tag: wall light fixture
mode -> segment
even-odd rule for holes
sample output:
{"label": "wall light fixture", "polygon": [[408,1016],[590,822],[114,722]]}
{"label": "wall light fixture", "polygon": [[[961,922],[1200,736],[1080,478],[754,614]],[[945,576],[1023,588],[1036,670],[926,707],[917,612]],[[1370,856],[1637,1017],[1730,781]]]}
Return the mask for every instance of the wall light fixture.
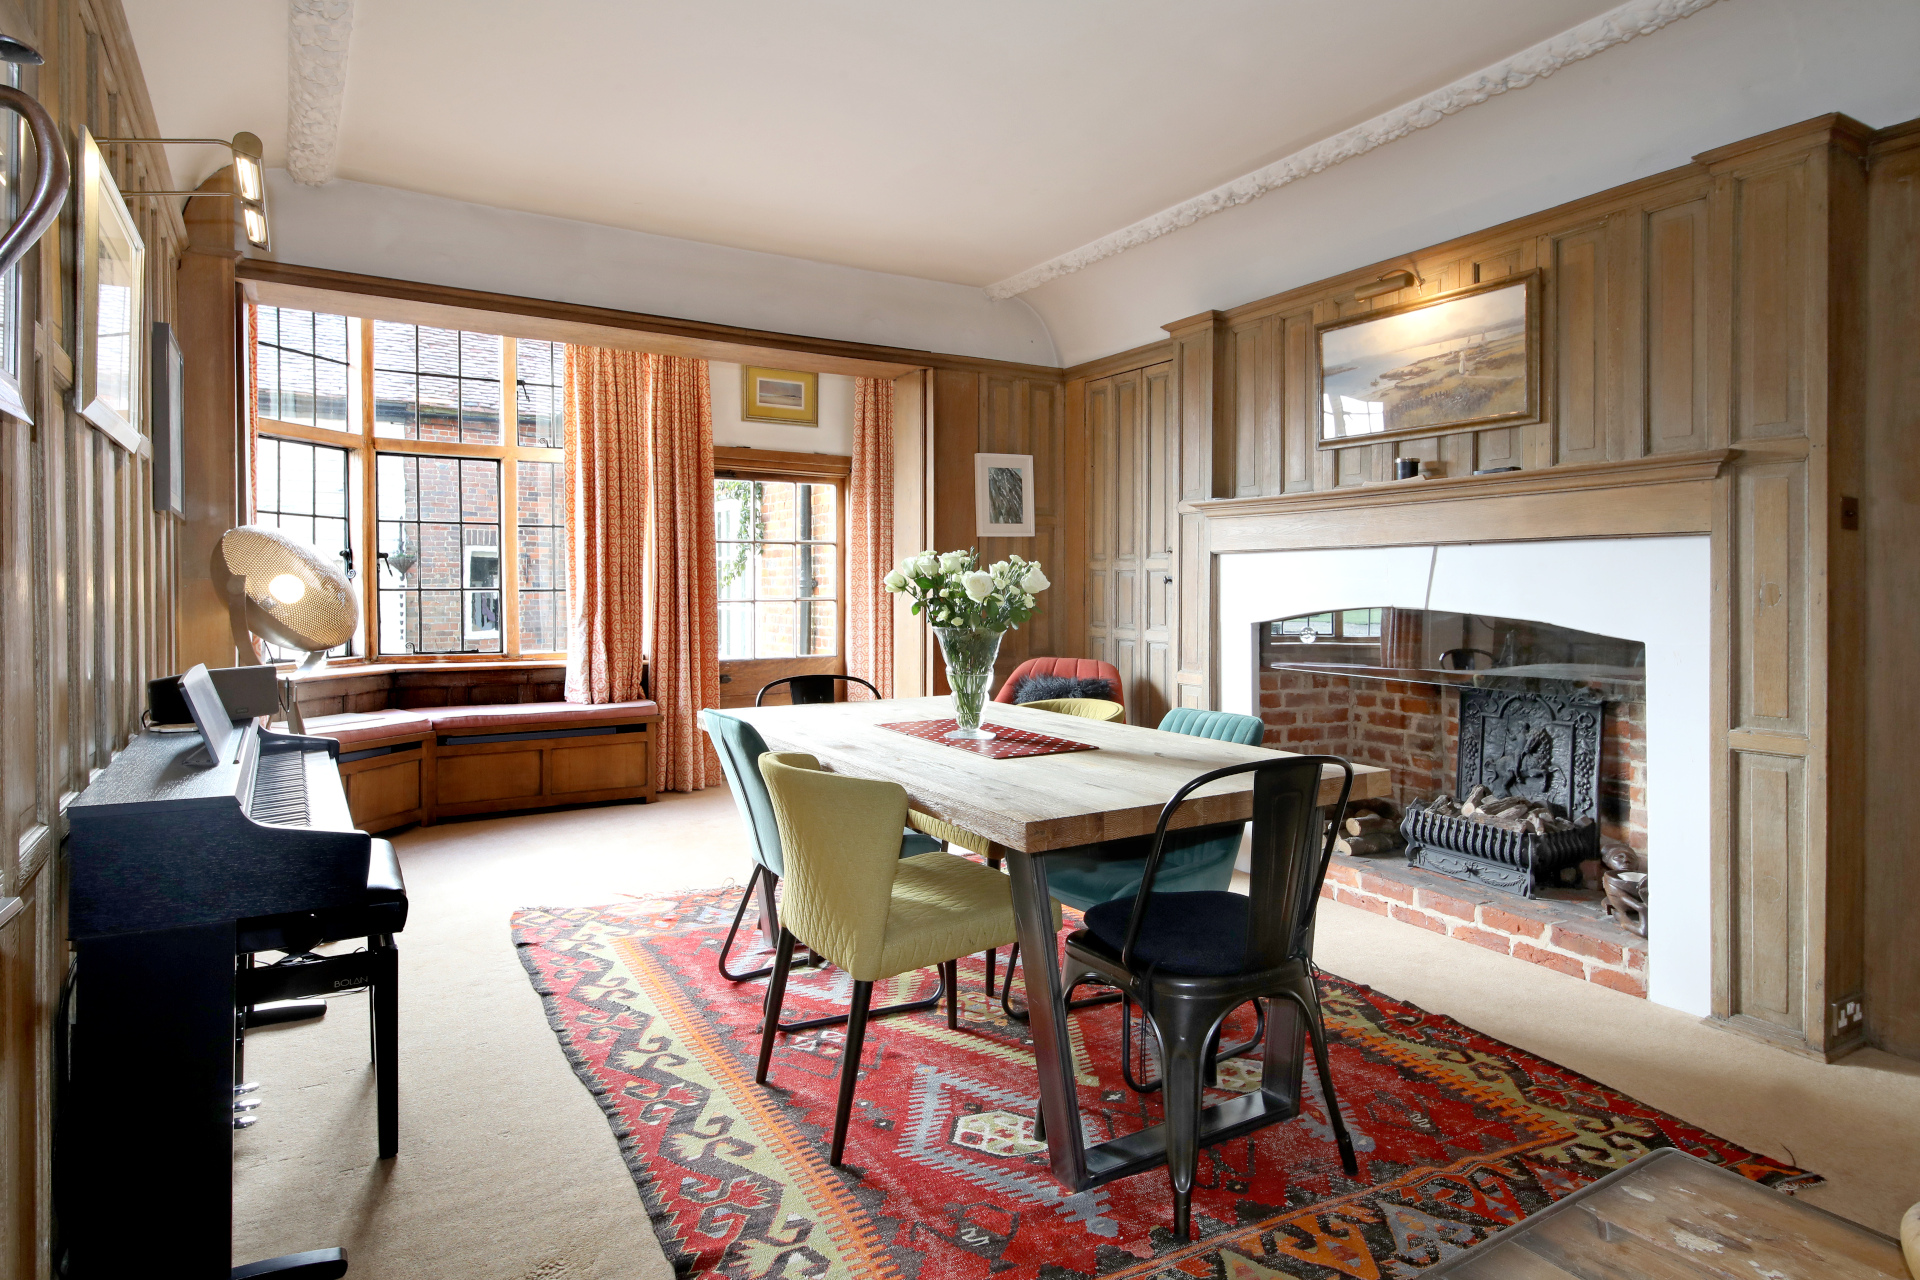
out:
{"label": "wall light fixture", "polygon": [[263,251],[271,247],[263,164],[263,144],[257,135],[244,131],[234,135],[231,140],[175,138],[139,138],[119,137],[95,139],[100,144],[214,145],[228,148],[232,156],[236,190],[231,192],[183,191],[129,191],[126,196],[205,196],[236,199],[241,230],[247,241]]}

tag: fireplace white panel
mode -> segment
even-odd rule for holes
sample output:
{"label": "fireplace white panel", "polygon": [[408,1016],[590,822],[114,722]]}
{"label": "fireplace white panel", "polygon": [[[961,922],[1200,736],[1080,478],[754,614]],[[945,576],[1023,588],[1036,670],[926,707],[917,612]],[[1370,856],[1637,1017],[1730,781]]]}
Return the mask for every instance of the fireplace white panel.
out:
{"label": "fireplace white panel", "polygon": [[1274,618],[1343,607],[1397,606],[1523,617],[1640,641],[1647,645],[1647,812],[1650,885],[1649,998],[1702,1017],[1711,1013],[1710,636],[1711,583],[1710,538],[1687,536],[1231,554],[1218,558],[1220,706],[1228,710],[1257,715],[1253,682],[1255,624]]}

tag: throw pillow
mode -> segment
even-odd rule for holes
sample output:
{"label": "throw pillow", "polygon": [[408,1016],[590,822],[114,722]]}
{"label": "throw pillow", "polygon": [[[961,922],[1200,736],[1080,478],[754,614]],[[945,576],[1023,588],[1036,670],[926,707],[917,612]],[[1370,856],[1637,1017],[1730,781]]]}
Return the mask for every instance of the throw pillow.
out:
{"label": "throw pillow", "polygon": [[1015,702],[1021,703],[1064,698],[1079,698],[1113,700],[1113,686],[1112,681],[1102,678],[1079,678],[1037,674],[1025,677],[1015,691]]}

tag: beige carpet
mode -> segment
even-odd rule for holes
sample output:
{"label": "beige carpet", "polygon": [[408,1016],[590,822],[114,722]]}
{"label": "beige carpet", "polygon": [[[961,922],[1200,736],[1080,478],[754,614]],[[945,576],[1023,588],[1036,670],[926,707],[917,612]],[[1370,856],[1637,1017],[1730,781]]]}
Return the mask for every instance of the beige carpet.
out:
{"label": "beige carpet", "polygon": [[[250,1034],[247,1077],[261,1082],[261,1123],[236,1136],[235,1262],[336,1243],[349,1248],[355,1277],[419,1280],[639,1280],[670,1275],[604,1118],[565,1062],[508,939],[508,916],[517,906],[594,904],[744,878],[748,867],[739,817],[724,790],[657,802],[446,824],[397,836],[414,912],[401,941],[401,1155],[384,1166],[375,1161],[364,997],[341,997],[323,1021]],[[1329,904],[1322,911],[1318,953],[1322,965],[1573,1068],[1744,1145],[1826,1175],[1830,1182],[1805,1198],[1889,1233],[1920,1192],[1920,1065],[1869,1050],[1828,1066],[1755,1044],[1676,1012],[1356,910]]]}

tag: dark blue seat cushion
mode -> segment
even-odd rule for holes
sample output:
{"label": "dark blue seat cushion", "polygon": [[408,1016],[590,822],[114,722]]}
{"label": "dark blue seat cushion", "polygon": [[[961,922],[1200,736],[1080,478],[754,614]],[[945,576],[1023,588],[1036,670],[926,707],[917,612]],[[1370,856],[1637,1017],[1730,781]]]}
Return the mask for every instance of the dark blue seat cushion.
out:
{"label": "dark blue seat cushion", "polygon": [[[1226,891],[1177,892],[1153,894],[1133,953],[1136,963],[1169,974],[1185,976],[1223,976],[1244,971],[1248,937],[1250,898]],[[1117,957],[1123,948],[1134,899],[1130,897],[1104,902],[1085,912],[1086,929]]]}

